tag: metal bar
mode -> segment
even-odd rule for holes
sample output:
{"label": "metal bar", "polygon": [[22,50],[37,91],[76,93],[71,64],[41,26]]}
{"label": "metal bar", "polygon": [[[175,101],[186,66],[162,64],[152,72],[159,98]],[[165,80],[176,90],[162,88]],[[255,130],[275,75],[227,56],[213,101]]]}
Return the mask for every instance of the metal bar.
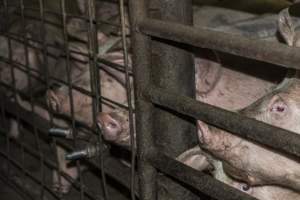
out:
{"label": "metal bar", "polygon": [[175,111],[205,122],[231,132],[232,133],[241,137],[263,144],[267,146],[290,154],[294,156],[300,157],[300,135],[280,128],[275,127],[253,119],[219,108],[195,100],[163,89],[152,86],[145,90],[145,97],[155,104],[171,109]]}
{"label": "metal bar", "polygon": [[289,68],[300,69],[300,66],[295,63],[300,63],[300,55],[297,48],[293,48],[283,44],[276,43],[260,40],[254,40],[241,36],[210,30],[193,27],[171,22],[165,22],[160,20],[150,19],[148,18],[139,23],[139,30],[147,35],[161,38],[191,45],[203,48],[207,48],[245,57],[278,65]]}
{"label": "metal bar", "polygon": [[[73,132],[74,136],[74,140],[72,141],[74,149],[75,148],[79,145],[76,139],[77,133],[78,135],[77,130],[75,124],[75,111],[74,107],[75,107],[74,103],[74,99],[72,89],[72,68],[70,59],[69,42],[69,38],[67,30],[67,21],[66,4],[65,0],[61,0],[60,2],[61,6],[62,21],[63,29],[63,42],[64,50],[66,57],[66,65],[65,65],[67,77],[67,82],[70,107],[71,119],[71,125]],[[78,173],[78,178],[80,187],[80,200],[84,200],[84,195],[83,184],[82,173],[80,163],[77,159],[75,162]]]}
{"label": "metal bar", "polygon": [[94,97],[92,100],[92,113],[93,125],[92,127],[96,130],[100,153],[99,160],[99,165],[101,169],[101,188],[103,192],[104,199],[106,200],[110,198],[108,192],[104,166],[104,159],[103,155],[104,147],[101,131],[97,125],[97,115],[99,111],[102,111],[102,103],[101,94],[101,79],[99,69],[97,66],[98,50],[98,35],[97,24],[95,23],[96,19],[96,0],[87,0],[88,30],[88,46],[89,58],[90,80],[91,92]]}
{"label": "metal bar", "polygon": [[[181,46],[176,46],[169,42],[164,42],[158,39],[153,39],[151,46],[152,48],[152,54],[151,71],[152,83],[158,87],[161,87],[173,92],[179,93],[194,98],[195,96],[195,71],[192,54],[186,49]],[[155,107],[153,114],[153,129],[152,134],[155,139],[154,144],[160,151],[172,157],[176,157],[186,150],[192,147],[197,143],[196,130],[195,124],[190,120],[167,110]],[[167,1],[151,1],[149,6],[151,10],[150,15],[165,21],[176,22],[188,25],[192,25],[193,13],[191,0],[169,0]],[[194,199],[198,198],[193,193],[167,177],[161,177],[159,183],[164,185],[170,196],[165,196],[157,190],[159,199]]]}
{"label": "metal bar", "polygon": [[[41,159],[40,156],[40,154],[30,146],[23,144],[24,148],[27,153],[33,156],[37,159]],[[73,184],[77,189],[80,188],[80,184],[79,181],[74,179],[67,174],[63,172],[61,172],[61,176],[62,176]],[[59,168],[56,163],[49,159],[46,158],[43,160],[45,165],[50,168],[53,169],[59,170]],[[97,195],[92,191],[88,189],[90,188],[85,187],[83,187],[85,195],[91,198],[95,197]],[[61,196],[56,194],[53,192],[52,192],[50,187],[46,186],[48,190],[50,190],[52,195],[56,197],[57,199],[61,199]],[[21,145],[21,142],[20,142],[16,140],[11,142]],[[25,131],[22,132],[25,134],[30,134],[29,132]],[[18,166],[22,167],[23,163]],[[29,171],[25,173],[30,173]],[[0,131],[1,132],[2,132],[1,128]],[[70,146],[69,147],[70,149]]]}
{"label": "metal bar", "polygon": [[149,158],[154,166],[162,172],[167,174],[172,177],[183,182],[209,196],[219,200],[257,200],[257,199],[230,186],[221,182],[206,174],[202,172],[189,167],[180,162],[175,160],[170,157],[163,154],[159,152],[156,152],[149,157]]}
{"label": "metal bar", "polygon": [[138,23],[147,16],[147,5],[148,1],[144,0],[138,1],[129,1],[129,5],[131,21],[131,31],[133,52],[132,53],[134,79],[135,80],[134,89],[136,99],[135,104],[136,108],[136,129],[137,151],[137,160],[139,184],[139,194],[141,200],[156,200],[156,170],[149,162],[146,157],[151,151],[153,147],[152,126],[152,115],[153,105],[145,100],[142,96],[142,92],[150,83],[150,38],[136,31]]}
{"label": "metal bar", "polygon": [[135,193],[136,189],[135,188],[136,184],[135,181],[136,151],[136,146],[134,132],[135,134],[134,125],[134,119],[133,115],[134,113],[132,95],[132,87],[130,79],[129,68],[129,56],[126,38],[125,16],[125,11],[124,0],[119,0],[120,19],[122,36],[122,41],[123,55],[125,67],[125,75],[126,91],[128,106],[129,116],[130,134],[131,154],[131,178],[130,182],[131,194],[131,200],[135,200]]}

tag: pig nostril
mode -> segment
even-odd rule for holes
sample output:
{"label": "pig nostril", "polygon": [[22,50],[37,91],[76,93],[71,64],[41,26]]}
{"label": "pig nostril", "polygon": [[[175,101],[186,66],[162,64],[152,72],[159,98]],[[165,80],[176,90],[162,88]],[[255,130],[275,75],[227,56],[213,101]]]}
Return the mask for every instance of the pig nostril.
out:
{"label": "pig nostril", "polygon": [[282,112],[286,109],[283,107],[279,106],[275,109],[279,112]]}

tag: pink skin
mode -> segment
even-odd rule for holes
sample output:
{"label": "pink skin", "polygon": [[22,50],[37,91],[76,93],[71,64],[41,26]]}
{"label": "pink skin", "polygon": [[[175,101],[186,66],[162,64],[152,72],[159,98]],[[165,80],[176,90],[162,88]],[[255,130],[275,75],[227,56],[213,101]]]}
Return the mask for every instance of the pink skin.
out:
{"label": "pink skin", "polygon": [[130,139],[129,122],[128,115],[126,111],[124,110],[116,110],[116,111],[109,113],[105,113],[103,112],[98,114],[97,121],[98,121],[98,125],[102,131],[103,136],[105,140],[115,143],[115,144],[129,146],[130,144]]}
{"label": "pink skin", "polygon": [[[195,57],[195,61],[196,75],[195,74],[197,94],[196,95],[197,100],[229,110],[239,109],[250,104],[261,97],[275,85],[275,83],[261,79],[236,71],[223,67],[219,63],[199,57]],[[125,116],[117,115],[115,111],[110,111],[114,113],[106,112],[105,115],[110,115],[110,117],[103,118],[99,118],[98,124],[101,124],[103,137],[111,142],[118,144],[121,139],[117,137],[116,132],[109,127],[109,121],[113,121],[115,123],[115,127],[122,127],[124,122],[128,119],[128,112]],[[118,132],[122,129],[117,131],[121,137],[129,137],[129,131],[127,130],[121,133]]]}
{"label": "pink skin", "polygon": [[260,200],[292,200],[300,198],[300,194],[292,190],[277,186],[269,185],[258,186],[252,187],[247,184],[233,179],[227,176],[222,167],[222,162],[214,158],[209,154],[201,150],[199,146],[193,148],[186,151],[177,157],[177,160],[195,169],[200,171],[207,170],[211,173],[213,177],[222,182],[226,184],[250,195]]}
{"label": "pink skin", "polygon": [[[71,107],[69,95],[69,91],[68,87],[64,86],[57,89],[47,90],[46,100],[48,105],[54,112],[66,115],[71,117]],[[123,85],[107,73],[101,70],[100,73],[101,79],[101,95],[107,98],[122,104],[126,103],[126,92]],[[74,116],[76,120],[84,123],[91,127],[93,123],[92,112],[92,100],[89,96],[82,93],[74,89],[72,91],[73,98],[74,112]],[[84,89],[90,91],[90,76],[89,71],[87,71],[77,76],[77,78],[74,82],[75,85]],[[54,189],[63,193],[67,193],[70,189],[71,184],[65,179],[61,177],[61,185],[59,185],[57,172],[54,171],[53,181],[54,185]],[[69,175],[74,179],[78,179],[78,171],[76,167],[68,166],[68,162],[63,157],[59,161],[59,165],[62,171]],[[111,56],[116,59],[116,61],[120,62],[120,53],[114,52],[110,55],[105,56]],[[113,110],[109,107],[103,104],[103,111],[107,112]],[[65,150],[61,149],[58,153],[58,158],[61,155],[65,156]],[[124,130],[127,128],[123,125],[122,130]],[[123,137],[125,145],[127,141]],[[99,118],[104,117],[102,116],[98,116]]]}
{"label": "pink skin", "polygon": [[[300,192],[300,167],[299,162],[288,158],[283,155],[263,147],[262,146],[233,135],[227,132],[207,125],[199,121],[198,124],[199,129],[198,134],[201,147],[212,153],[216,157],[224,162],[224,166],[227,173],[236,178],[246,182],[250,185],[272,184],[292,188]],[[300,90],[300,81],[296,78],[286,78],[277,88],[252,104],[237,112],[241,114],[275,126],[289,130],[296,133],[300,133],[300,127],[298,122],[300,118],[299,112],[300,104],[299,92]],[[286,42],[290,46],[299,46],[299,40],[296,36],[293,24],[287,9],[280,11],[278,23],[279,31]]]}
{"label": "pink skin", "polygon": [[[21,65],[25,65],[26,55],[24,47],[24,45],[16,41],[12,40],[11,39],[12,50],[13,48],[12,55],[12,61],[15,63],[20,63]],[[24,71],[21,70],[15,67],[14,68],[13,72],[15,77],[15,85],[17,89],[22,90],[28,89],[28,76],[26,73],[26,67],[23,66],[24,70]],[[1,82],[3,82],[7,84],[12,86],[13,82],[13,78],[11,72],[12,65],[11,67],[11,65],[1,61],[0,66],[0,76]],[[31,69],[38,70],[39,62],[37,53],[34,49],[30,48],[28,48],[28,57],[29,65]],[[1,56],[7,58],[5,59],[9,59],[8,54],[9,50],[8,45],[8,40],[4,37],[0,37],[1,47]],[[34,81],[33,77],[31,81]]]}
{"label": "pink skin", "polygon": [[[248,141],[224,131],[207,125],[201,122],[198,122],[199,131],[198,132],[199,139],[202,148],[211,153],[217,158],[224,162],[226,172],[237,179],[245,181],[250,185],[259,185],[272,184],[290,188],[300,191],[300,163],[255,143]],[[238,111],[241,114],[278,127],[283,128],[296,133],[300,133],[300,127],[298,122],[300,114],[296,111],[300,109],[300,100],[299,96],[300,86],[300,80],[293,78],[283,82],[278,88],[242,110]],[[279,166],[277,163],[281,163]]]}

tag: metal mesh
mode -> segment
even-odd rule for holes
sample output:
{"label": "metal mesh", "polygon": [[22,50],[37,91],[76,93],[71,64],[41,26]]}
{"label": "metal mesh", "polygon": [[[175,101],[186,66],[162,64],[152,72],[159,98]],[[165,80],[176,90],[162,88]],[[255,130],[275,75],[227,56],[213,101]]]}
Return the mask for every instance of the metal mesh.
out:
{"label": "metal mesh", "polygon": [[[1,176],[25,199],[126,199],[130,198],[130,187],[133,200],[135,196],[134,166],[131,168],[121,163],[119,159],[110,155],[115,147],[108,148],[108,144],[103,141],[97,120],[98,113],[102,111],[110,111],[118,109],[124,109],[129,111],[132,132],[134,128],[133,122],[132,79],[128,26],[128,8],[123,1],[104,1],[84,0],[72,1],[67,0],[47,1],[43,0],[31,1],[16,0],[14,1],[1,1],[1,17],[6,20],[1,21],[1,153]],[[122,101],[107,96],[107,91],[103,93],[101,87],[111,87],[110,82],[119,85],[124,95],[120,97]],[[133,147],[131,159],[134,165],[135,156]],[[69,155],[70,161],[66,161],[65,155]]]}

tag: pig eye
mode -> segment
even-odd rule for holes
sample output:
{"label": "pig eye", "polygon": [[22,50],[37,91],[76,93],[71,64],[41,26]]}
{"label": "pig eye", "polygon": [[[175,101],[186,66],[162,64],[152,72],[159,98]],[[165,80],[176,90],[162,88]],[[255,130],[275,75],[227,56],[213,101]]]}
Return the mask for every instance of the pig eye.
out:
{"label": "pig eye", "polygon": [[250,192],[251,191],[251,187],[247,184],[241,184],[240,189],[242,190],[240,191],[246,192]]}

